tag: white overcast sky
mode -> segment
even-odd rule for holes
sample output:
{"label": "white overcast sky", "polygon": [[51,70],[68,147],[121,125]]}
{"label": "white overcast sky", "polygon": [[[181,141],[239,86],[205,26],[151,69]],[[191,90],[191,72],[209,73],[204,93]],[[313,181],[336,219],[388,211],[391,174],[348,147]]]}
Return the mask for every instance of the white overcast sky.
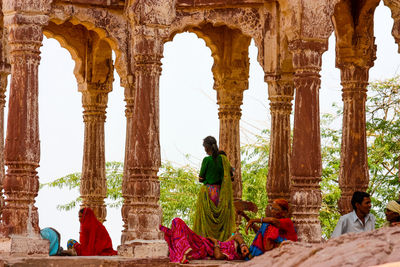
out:
{"label": "white overcast sky", "polygon": [[[205,45],[204,41],[189,33],[183,33],[176,36],[173,41],[165,44],[164,49],[163,68],[160,84],[160,135],[162,160],[169,160],[179,165],[188,164],[199,166],[204,154],[202,139],[209,134],[218,138],[219,127],[218,110],[211,69],[213,62],[210,50]],[[56,40],[44,38],[39,73],[39,110],[41,150],[41,161],[38,170],[41,183],[48,182],[67,174],[81,170],[82,160],[84,126],[82,116],[81,93],[78,92],[75,78],[73,74],[74,63],[70,55]],[[241,137],[242,143],[248,143],[255,139],[253,134],[259,134],[261,130],[269,127],[269,111],[267,89],[262,69],[256,60],[257,50],[252,42],[249,52],[250,62],[250,72],[249,89],[245,91],[242,108]],[[65,203],[77,196],[79,192],[42,189],[37,199],[40,217],[39,221],[40,227],[50,226],[59,230],[62,236],[62,245],[66,248],[66,241],[70,238],[79,239],[79,225],[76,210],[68,212],[56,211],[56,205]],[[375,32],[377,48],[377,59],[374,66],[370,71],[370,81],[392,77],[398,73],[400,58],[391,31],[393,23],[389,9],[380,4],[375,13]],[[119,77],[115,74],[114,88],[110,94],[105,128],[106,136],[106,161],[123,161],[126,124],[124,113],[123,89],[119,85]],[[322,81],[320,93],[321,113],[330,111],[332,101],[341,104],[340,72],[335,67],[335,39],[332,34],[329,44],[329,50],[323,54]],[[120,233],[122,226],[120,211],[116,209],[108,209],[106,227],[109,231],[113,240],[114,248],[120,244]]]}

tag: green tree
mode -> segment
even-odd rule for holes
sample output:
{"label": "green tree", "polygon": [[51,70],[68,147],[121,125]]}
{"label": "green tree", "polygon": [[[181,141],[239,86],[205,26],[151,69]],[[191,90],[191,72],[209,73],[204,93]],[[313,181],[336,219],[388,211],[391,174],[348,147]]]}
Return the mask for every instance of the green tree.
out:
{"label": "green tree", "polygon": [[[388,200],[397,199],[400,187],[398,174],[399,174],[400,130],[400,77],[398,76],[391,79],[371,83],[368,87],[368,95],[366,105],[366,123],[368,162],[370,179],[369,186],[367,191],[371,194],[373,210],[372,211],[377,219],[377,227],[381,227],[385,220],[384,210]],[[324,238],[329,238],[340,216],[337,207],[337,202],[340,197],[340,190],[338,185],[338,181],[340,164],[340,156],[341,130],[336,129],[337,122],[341,120],[342,108],[335,105],[336,114],[325,114],[323,117],[321,130],[323,167],[321,187],[323,195],[323,201],[320,216]]]}

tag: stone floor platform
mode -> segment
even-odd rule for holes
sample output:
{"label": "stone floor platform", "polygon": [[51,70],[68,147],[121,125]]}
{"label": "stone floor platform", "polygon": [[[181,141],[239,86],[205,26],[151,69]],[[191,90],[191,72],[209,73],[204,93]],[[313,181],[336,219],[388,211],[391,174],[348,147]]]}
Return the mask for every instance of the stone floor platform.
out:
{"label": "stone floor platform", "polygon": [[0,267],[49,267],[68,267],[72,266],[85,267],[134,267],[176,267],[180,266],[191,267],[218,267],[228,263],[227,261],[207,260],[202,260],[192,261],[188,264],[169,263],[169,258],[147,259],[132,259],[125,257],[113,256],[115,257],[102,257],[98,256],[84,257],[60,257],[54,256],[52,257],[9,257],[0,259]]}

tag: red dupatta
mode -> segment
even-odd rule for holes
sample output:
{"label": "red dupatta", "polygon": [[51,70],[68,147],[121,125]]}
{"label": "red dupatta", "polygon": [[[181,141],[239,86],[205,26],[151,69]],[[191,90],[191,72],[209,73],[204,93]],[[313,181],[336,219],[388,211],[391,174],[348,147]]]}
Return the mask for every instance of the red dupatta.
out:
{"label": "red dupatta", "polygon": [[81,224],[80,229],[80,243],[76,243],[74,246],[78,256],[108,256],[117,255],[117,251],[113,250],[112,246],[112,242],[110,237],[106,229],[103,224],[98,221],[93,211],[89,208],[84,208],[83,211]]}

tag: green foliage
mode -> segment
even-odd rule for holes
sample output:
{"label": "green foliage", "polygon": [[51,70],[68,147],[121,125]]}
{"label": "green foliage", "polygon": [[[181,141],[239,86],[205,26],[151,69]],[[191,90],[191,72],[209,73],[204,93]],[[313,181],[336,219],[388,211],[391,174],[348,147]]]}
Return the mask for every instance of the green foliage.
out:
{"label": "green foliage", "polygon": [[[368,163],[370,179],[369,187],[367,191],[371,194],[372,202],[372,212],[377,218],[377,227],[381,227],[385,221],[384,209],[388,201],[394,199],[398,199],[398,195],[400,187],[398,174],[399,170],[400,132],[400,77],[372,83],[368,86],[368,96],[366,106],[366,122]],[[323,198],[322,208],[320,212],[320,218],[324,237],[329,238],[340,216],[337,209],[337,202],[340,197],[340,190],[338,185],[338,181],[340,164],[340,156],[341,130],[337,130],[334,126],[338,120],[341,120],[342,108],[335,105],[336,109],[336,114],[327,114],[323,116],[321,129],[322,151],[323,167],[321,187]]]}
{"label": "green foliage", "polygon": [[369,87],[370,95],[367,101],[367,123],[368,163],[370,175],[369,191],[372,197],[373,211],[377,217],[377,223],[380,227],[385,221],[384,210],[387,202],[393,199],[398,199],[400,188],[398,175],[399,171],[400,132],[400,77],[398,76],[391,79],[371,83]]}
{"label": "green foliage", "polygon": [[[246,201],[250,201],[256,204],[258,208],[258,212],[255,214],[247,214],[252,218],[259,218],[265,216],[265,207],[267,206],[268,202],[266,190],[266,182],[268,171],[269,142],[270,130],[263,130],[260,136],[256,136],[256,143],[246,145],[241,148],[241,156],[242,160],[241,164],[242,178],[242,199]],[[254,238],[255,234],[250,230],[248,235],[243,235],[244,239],[247,244],[250,244]],[[244,233],[244,229],[246,225],[244,218],[240,226],[241,233]]]}
{"label": "green foliage", "polygon": [[338,181],[340,164],[340,142],[341,130],[335,129],[334,125],[340,117],[341,113],[339,108],[337,114],[323,114],[321,121],[321,140],[322,170],[321,183],[320,183],[322,194],[322,203],[319,217],[321,222],[322,230],[322,235],[325,239],[329,237],[333,231],[340,216],[338,211],[337,202],[340,197],[340,190],[338,185]]}
{"label": "green foliage", "polygon": [[[107,205],[110,207],[120,207],[122,204],[122,195],[121,191],[123,168],[123,163],[114,161],[112,162],[107,162],[106,165],[107,192],[108,201]],[[51,182],[42,184],[41,183],[40,188],[46,187],[55,188],[67,188],[70,190],[79,190],[80,184],[81,174],[80,172],[76,172],[57,179]],[[57,205],[57,209],[62,210],[68,211],[80,205],[82,199],[78,197],[65,204]]]}
{"label": "green foliage", "polygon": [[189,227],[193,226],[195,207],[198,193],[200,189],[201,185],[198,181],[198,175],[199,171],[196,169],[187,165],[179,168],[173,166],[172,163],[167,161],[166,163],[162,164],[159,175],[160,183],[160,202],[163,212],[163,224],[170,227],[172,220],[176,217],[180,217],[187,223]]}
{"label": "green foliage", "polygon": [[241,154],[242,160],[241,164],[243,191],[243,200],[250,201],[256,204],[262,212],[263,215],[266,205],[268,204],[266,190],[266,180],[268,172],[269,141],[269,137],[270,133],[269,130],[264,130],[261,135],[257,136],[256,143],[246,145],[241,148]]}

